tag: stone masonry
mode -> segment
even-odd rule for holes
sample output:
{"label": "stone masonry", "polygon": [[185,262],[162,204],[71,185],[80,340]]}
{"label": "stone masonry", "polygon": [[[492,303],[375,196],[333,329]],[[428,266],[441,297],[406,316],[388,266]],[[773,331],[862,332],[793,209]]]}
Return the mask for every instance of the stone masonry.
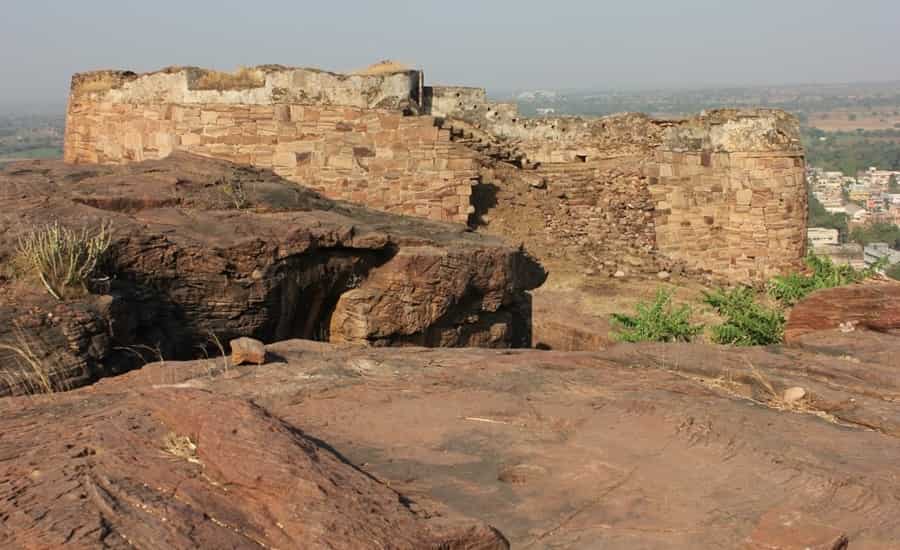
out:
{"label": "stone masonry", "polygon": [[[428,116],[403,116],[416,109],[422,73],[413,71],[382,75],[337,75],[316,70],[263,67],[250,70],[255,82],[228,82],[228,75],[209,78],[210,72],[189,68],[170,69],[145,75],[105,71],[74,76],[67,116],[65,161],[76,163],[120,163],[164,158],[176,149],[274,170],[277,174],[316,189],[331,198],[352,201],[391,212],[464,223],[469,215],[471,185],[477,175],[473,152],[450,141],[449,131],[439,129],[435,118]],[[203,89],[204,81],[213,81],[214,89]]]}
{"label": "stone masonry", "polygon": [[[514,236],[543,230],[549,255],[567,251],[569,257],[582,257],[591,268],[612,273],[675,271],[709,275],[729,281],[755,281],[799,267],[805,250],[806,190],[804,160],[796,118],[776,110],[714,110],[688,119],[660,120],[633,113],[589,119],[574,117],[522,119],[513,105],[488,102],[468,88],[447,88],[429,92],[455,139],[482,152],[482,184],[494,186],[493,210],[506,216],[505,224],[488,223],[488,229]],[[540,219],[542,226],[516,224],[520,219]],[[476,214],[486,209],[476,204]]]}
{"label": "stone masonry", "polygon": [[[542,238],[551,254],[563,251],[606,273],[668,271],[703,274],[734,281],[758,280],[799,266],[805,245],[806,187],[797,120],[783,112],[770,110],[719,110],[680,120],[661,120],[634,113],[595,118],[564,117],[527,119],[511,104],[489,102],[481,88],[424,86],[421,71],[342,75],[311,69],[264,66],[229,74],[193,68],[172,68],[144,75],[110,70],[73,76],[67,121],[65,159],[77,163],[119,163],[164,157],[177,150],[263,167],[333,197],[392,212],[483,226],[539,250]],[[488,223],[493,211],[504,213],[511,223]],[[479,198],[486,186],[495,195],[486,203]]]}

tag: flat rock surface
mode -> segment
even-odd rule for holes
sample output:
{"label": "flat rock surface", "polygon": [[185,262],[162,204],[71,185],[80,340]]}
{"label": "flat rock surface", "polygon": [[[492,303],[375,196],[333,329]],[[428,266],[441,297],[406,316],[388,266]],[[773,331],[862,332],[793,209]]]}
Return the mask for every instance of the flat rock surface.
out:
{"label": "flat rock surface", "polygon": [[10,398],[0,401],[3,434],[0,440],[0,545],[3,549],[34,548],[356,548],[502,550],[509,546],[492,528],[477,522],[457,522],[412,505],[407,499],[354,466],[327,445],[308,436],[247,400],[192,388],[147,386],[130,391],[83,391],[36,398]]}
{"label": "flat rock surface", "polygon": [[[778,548],[782,549],[829,548],[897,549],[900,538],[900,405],[900,379],[893,360],[900,348],[897,336],[861,330],[852,333],[820,332],[809,336],[800,346],[744,349],[691,345],[617,345],[604,352],[548,352],[533,350],[361,348],[294,340],[267,346],[271,358],[268,365],[232,367],[224,360],[154,364],[120,377],[107,379],[78,393],[116,393],[124,388],[181,388],[251,401],[310,436],[326,441],[353,463],[416,502],[439,502],[444,513],[484,521],[498,528],[516,548]],[[785,389],[801,386],[808,394],[796,404],[780,400]]]}

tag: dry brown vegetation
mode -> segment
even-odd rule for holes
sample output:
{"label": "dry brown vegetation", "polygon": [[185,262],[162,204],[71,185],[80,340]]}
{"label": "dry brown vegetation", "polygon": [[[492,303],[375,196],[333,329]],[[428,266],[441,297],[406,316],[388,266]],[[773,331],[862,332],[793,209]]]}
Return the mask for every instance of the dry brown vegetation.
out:
{"label": "dry brown vegetation", "polygon": [[204,71],[192,84],[192,89],[205,90],[232,90],[254,88],[265,86],[265,73],[257,68],[241,67],[233,73],[214,71]]}
{"label": "dry brown vegetation", "polygon": [[185,460],[192,463],[199,464],[201,463],[197,456],[197,445],[187,436],[180,436],[173,432],[168,432],[164,438],[163,445],[163,450],[171,456]]}
{"label": "dry brown vegetation", "polygon": [[371,76],[411,71],[411,67],[407,64],[392,60],[383,60],[363,69],[355,71],[351,74]]}
{"label": "dry brown vegetation", "polygon": [[58,300],[87,291],[87,285],[103,262],[111,243],[111,225],[103,223],[96,229],[83,228],[79,231],[70,229],[55,222],[41,228],[36,228],[19,239],[16,251],[15,263],[22,273],[36,276],[52,296]]}
{"label": "dry brown vegetation", "polygon": [[121,86],[125,79],[120,73],[109,71],[99,71],[99,72],[81,75],[77,83],[77,91],[83,93],[92,93],[103,92]]}
{"label": "dry brown vegetation", "polygon": [[60,368],[41,343],[28,336],[25,331],[17,326],[14,331],[15,341],[0,342],[0,354],[7,355],[10,360],[2,362],[7,365],[14,365],[18,368],[10,368],[0,371],[0,381],[6,385],[9,394],[47,394],[72,389],[64,382],[59,382],[65,378],[60,376]]}

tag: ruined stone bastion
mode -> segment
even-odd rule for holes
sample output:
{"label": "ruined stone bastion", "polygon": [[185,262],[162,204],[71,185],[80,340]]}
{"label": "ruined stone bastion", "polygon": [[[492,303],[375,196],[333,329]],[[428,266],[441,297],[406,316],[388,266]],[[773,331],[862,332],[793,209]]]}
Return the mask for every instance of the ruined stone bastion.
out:
{"label": "ruined stone bastion", "polygon": [[[490,102],[481,88],[425,86],[423,72],[414,70],[374,74],[337,74],[314,69],[262,66],[228,74],[193,68],[172,68],[142,75],[118,70],[74,75],[67,114],[65,161],[73,163],[119,163],[164,158],[176,150],[267,168],[288,179],[311,187],[331,198],[355,202],[391,212],[453,222],[477,224],[485,209],[517,207],[510,215],[539,219],[541,231],[561,248],[591,258],[596,267],[612,272],[625,266],[631,271],[682,270],[742,281],[757,280],[798,266],[805,247],[806,195],[803,155],[796,118],[773,110],[715,110],[687,119],[661,120],[634,113],[595,118],[522,118],[514,105]],[[491,188],[490,204],[482,204],[476,189]]]}

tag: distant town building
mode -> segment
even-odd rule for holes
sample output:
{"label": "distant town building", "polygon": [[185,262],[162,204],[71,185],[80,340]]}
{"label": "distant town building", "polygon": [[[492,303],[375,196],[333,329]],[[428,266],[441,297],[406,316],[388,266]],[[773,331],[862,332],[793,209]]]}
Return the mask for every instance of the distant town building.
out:
{"label": "distant town building", "polygon": [[839,233],[837,229],[816,227],[807,229],[807,240],[814,249],[826,245],[835,245],[839,244]]}
{"label": "distant town building", "polygon": [[837,265],[849,265],[857,269],[861,269],[866,267],[863,246],[854,243],[839,245],[825,245],[812,249],[817,255],[830,257],[831,261]]}
{"label": "distant town building", "polygon": [[871,192],[868,186],[864,184],[850,184],[848,191],[848,196],[849,200],[865,204],[870,199]]}
{"label": "distant town building", "polygon": [[861,175],[861,178],[873,188],[876,188],[882,191],[887,190],[891,176],[896,176],[900,177],[900,171],[880,170],[876,167],[870,167],[866,172]]}
{"label": "distant town building", "polygon": [[875,264],[883,259],[886,259],[888,265],[892,265],[896,263],[900,263],[900,252],[891,248],[888,243],[872,243],[864,247],[864,257],[866,265],[871,265]]}

